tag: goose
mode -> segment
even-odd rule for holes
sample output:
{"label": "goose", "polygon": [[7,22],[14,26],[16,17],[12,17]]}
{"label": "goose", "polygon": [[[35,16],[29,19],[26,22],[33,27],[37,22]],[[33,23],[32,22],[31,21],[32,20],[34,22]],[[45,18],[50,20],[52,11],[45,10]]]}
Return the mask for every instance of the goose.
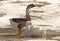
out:
{"label": "goose", "polygon": [[[29,14],[29,9],[35,7],[39,7],[40,5],[40,7],[45,5],[43,4],[44,5],[39,4],[41,5],[33,4],[31,4],[27,6],[26,11],[26,18],[14,18],[10,19],[10,21],[11,25],[15,24],[15,23],[19,24],[17,26],[19,30],[19,36],[22,36],[22,28],[26,26],[26,23],[30,24],[30,28],[31,26],[31,18]],[[14,25],[14,26],[15,26],[16,25]]]}
{"label": "goose", "polygon": [[[29,9],[34,7],[34,6],[33,4],[28,5],[26,9],[26,18],[12,18],[12,19],[10,19],[10,22],[12,26],[16,26],[17,25],[18,29],[19,29],[19,36],[21,36],[22,35],[22,28],[26,26],[26,22],[31,21],[30,15],[29,15]],[[29,23],[31,23],[29,22]],[[17,23],[17,24],[16,23]],[[16,25],[15,25],[16,24]]]}

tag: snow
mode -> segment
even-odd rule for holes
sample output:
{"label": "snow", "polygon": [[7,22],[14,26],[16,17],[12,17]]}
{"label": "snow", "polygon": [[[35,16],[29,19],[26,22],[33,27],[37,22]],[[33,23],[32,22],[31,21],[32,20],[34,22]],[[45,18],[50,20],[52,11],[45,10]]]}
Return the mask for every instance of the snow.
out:
{"label": "snow", "polygon": [[[45,28],[47,29],[49,29],[53,31],[54,30],[57,31],[59,34],[60,32],[58,32],[58,27],[60,27],[60,7],[58,6],[59,4],[51,4],[51,5],[46,5],[46,6],[40,8],[37,8],[37,9],[31,8],[38,11],[39,10],[42,9],[44,12],[43,13],[34,13],[33,11],[31,12],[31,16],[36,16],[32,18],[35,18],[35,20],[32,19],[31,23],[32,23],[33,27],[31,30],[30,28],[26,28],[24,33],[27,36],[33,36],[34,35],[35,36],[43,35],[43,32],[45,31]],[[0,12],[6,13],[7,14],[1,17],[0,17],[0,26],[4,28],[4,26],[6,26],[6,25],[10,25],[10,20],[9,19],[11,19],[11,18],[20,18],[20,17],[24,17],[26,15],[26,12],[25,11],[26,11],[26,8],[27,6],[23,6],[19,4],[12,4],[13,3],[5,2],[5,3],[1,3],[2,5],[0,6]],[[53,1],[51,0],[50,1],[48,0],[48,2],[51,2],[51,3],[56,3],[56,0]],[[37,19],[35,17],[42,17],[43,19],[37,18]],[[57,2],[59,2],[59,0],[57,0]],[[53,32],[57,34],[56,32]],[[45,26],[43,26],[44,24]],[[50,26],[48,26],[49,24]],[[37,33],[37,34],[34,34]],[[53,16],[51,17],[51,16]],[[46,27],[44,28],[44,27]],[[39,0],[40,1],[40,0]],[[42,15],[42,16],[41,16]],[[41,25],[42,25],[42,26]],[[46,25],[47,25],[47,26]],[[43,29],[44,28],[44,29]],[[60,30],[60,29],[59,29]],[[51,32],[50,32],[51,33]]]}

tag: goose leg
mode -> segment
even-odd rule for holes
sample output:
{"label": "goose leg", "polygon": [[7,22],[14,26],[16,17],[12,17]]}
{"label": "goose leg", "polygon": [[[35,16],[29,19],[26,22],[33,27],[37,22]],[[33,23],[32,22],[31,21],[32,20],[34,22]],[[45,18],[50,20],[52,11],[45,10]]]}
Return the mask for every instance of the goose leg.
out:
{"label": "goose leg", "polygon": [[19,27],[19,36],[22,36],[22,31]]}

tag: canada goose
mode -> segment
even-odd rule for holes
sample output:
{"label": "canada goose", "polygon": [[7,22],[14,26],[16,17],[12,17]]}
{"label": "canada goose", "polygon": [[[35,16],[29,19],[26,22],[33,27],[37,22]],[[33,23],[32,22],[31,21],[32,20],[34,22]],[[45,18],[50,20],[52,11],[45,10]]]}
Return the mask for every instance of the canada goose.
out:
{"label": "canada goose", "polygon": [[[30,8],[36,7],[36,6],[39,7],[40,6],[40,7],[45,5],[36,5],[36,4],[31,4],[27,6],[27,8],[26,8],[26,18],[13,18],[13,19],[10,19],[10,22],[12,24],[12,26],[15,26],[15,24],[16,24],[19,30],[19,35],[21,36],[22,35],[22,28],[26,26],[26,22],[31,21],[31,18],[29,14],[29,10]],[[17,23],[17,24],[16,23]],[[14,24],[14,25],[13,25]]]}
{"label": "canada goose", "polygon": [[[33,6],[35,5],[31,4],[27,6],[26,11],[26,18],[14,18],[10,19],[10,22],[12,26],[16,26],[17,25],[17,26],[19,30],[19,34],[21,37],[22,32],[22,28],[26,26],[26,22],[28,21],[32,21],[31,20],[29,13],[29,9],[35,7]],[[17,23],[17,24],[16,24],[16,23]]]}

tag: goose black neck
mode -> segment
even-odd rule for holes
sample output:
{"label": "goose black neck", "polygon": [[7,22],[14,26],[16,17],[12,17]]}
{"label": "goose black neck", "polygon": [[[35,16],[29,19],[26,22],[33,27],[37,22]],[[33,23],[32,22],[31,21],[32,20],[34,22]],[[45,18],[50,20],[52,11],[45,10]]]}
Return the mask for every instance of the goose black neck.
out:
{"label": "goose black neck", "polygon": [[31,21],[31,18],[29,14],[29,9],[35,7],[33,4],[31,4],[27,6],[26,11],[26,19],[27,21]]}

